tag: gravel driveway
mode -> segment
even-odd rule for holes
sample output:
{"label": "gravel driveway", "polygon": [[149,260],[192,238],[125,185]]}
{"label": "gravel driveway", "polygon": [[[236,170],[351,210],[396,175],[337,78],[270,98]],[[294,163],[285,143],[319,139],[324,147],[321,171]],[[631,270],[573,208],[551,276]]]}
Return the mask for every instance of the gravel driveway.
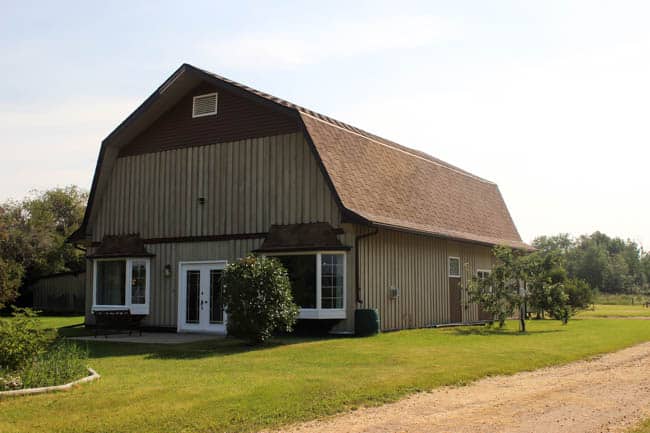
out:
{"label": "gravel driveway", "polygon": [[413,432],[495,433],[569,432],[573,433],[624,432],[644,417],[650,417],[650,342],[589,360],[514,375],[486,378],[464,387],[443,387],[427,393],[417,394],[394,403],[372,408],[365,408],[327,419],[291,426],[281,432],[296,433]]}

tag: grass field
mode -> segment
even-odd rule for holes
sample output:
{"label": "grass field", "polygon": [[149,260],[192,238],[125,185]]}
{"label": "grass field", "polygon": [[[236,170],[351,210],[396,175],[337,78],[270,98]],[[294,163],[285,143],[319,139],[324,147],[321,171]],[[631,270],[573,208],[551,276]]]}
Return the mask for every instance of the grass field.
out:
{"label": "grass field", "polygon": [[[487,375],[507,374],[562,363],[621,348],[650,339],[650,325],[646,320],[576,320],[563,327],[558,321],[530,321],[528,335],[518,335],[515,321],[504,331],[470,328],[428,329],[389,333],[369,338],[300,339],[288,338],[275,340],[273,345],[260,349],[252,349],[230,338],[177,346],[163,346],[90,342],[90,364],[103,376],[99,381],[84,385],[71,392],[0,400],[0,429],[3,433],[43,431],[72,432],[197,432],[250,431],[323,416],[363,405],[372,405],[394,400],[406,394],[449,384],[463,384]],[[51,323],[69,324],[68,320],[56,317]]]}
{"label": "grass field", "polygon": [[638,305],[650,301],[650,295],[643,295],[635,294],[637,295],[627,294],[609,294],[599,293],[595,298],[594,303],[597,304],[622,305]]}
{"label": "grass field", "polygon": [[579,318],[620,318],[643,317],[650,317],[650,308],[647,308],[642,305],[621,305],[595,304],[593,308],[578,313],[576,317]]}

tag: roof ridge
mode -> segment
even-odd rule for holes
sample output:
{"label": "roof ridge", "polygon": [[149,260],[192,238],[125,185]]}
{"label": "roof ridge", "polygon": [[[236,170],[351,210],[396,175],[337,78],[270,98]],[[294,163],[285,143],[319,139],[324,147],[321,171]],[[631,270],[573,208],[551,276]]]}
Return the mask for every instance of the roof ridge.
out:
{"label": "roof ridge", "polygon": [[393,149],[430,162],[453,171],[459,174],[464,175],[485,183],[497,185],[496,183],[476,175],[422,151],[405,146],[354,126],[288,101],[227,78],[215,73],[190,65],[189,66],[242,89],[288,108],[294,109],[300,113],[305,114],[315,119],[329,124],[343,130],[357,135]]}

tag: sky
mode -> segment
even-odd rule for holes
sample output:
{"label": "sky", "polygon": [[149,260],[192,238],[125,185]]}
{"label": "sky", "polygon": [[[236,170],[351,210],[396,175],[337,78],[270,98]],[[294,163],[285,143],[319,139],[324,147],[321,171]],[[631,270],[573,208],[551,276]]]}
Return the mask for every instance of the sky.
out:
{"label": "sky", "polygon": [[37,2],[0,0],[0,201],[23,198],[31,190],[74,184],[89,189],[101,141],[182,63],[187,62],[428,153],[498,184],[524,241],[540,236],[567,232],[575,236],[597,230],[637,241],[650,250],[650,173],[650,1],[483,1],[255,2],[235,1],[151,2]]}

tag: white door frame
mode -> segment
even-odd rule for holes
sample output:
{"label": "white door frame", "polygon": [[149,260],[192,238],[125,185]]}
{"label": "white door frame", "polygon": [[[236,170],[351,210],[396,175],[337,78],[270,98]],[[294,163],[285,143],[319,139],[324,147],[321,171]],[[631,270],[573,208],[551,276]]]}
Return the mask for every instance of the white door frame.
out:
{"label": "white door frame", "polygon": [[[193,270],[210,267],[213,269],[223,270],[227,264],[227,260],[207,260],[203,261],[180,261],[178,264],[178,279],[177,292],[178,296],[177,325],[177,332],[201,332],[208,333],[226,334],[226,324],[227,318],[224,310],[224,319],[222,324],[216,324],[202,323],[189,325],[185,324],[186,306],[186,292],[185,288],[186,280],[185,271],[189,270]],[[208,299],[208,308],[209,310],[209,301]],[[209,294],[206,296],[209,299]]]}

